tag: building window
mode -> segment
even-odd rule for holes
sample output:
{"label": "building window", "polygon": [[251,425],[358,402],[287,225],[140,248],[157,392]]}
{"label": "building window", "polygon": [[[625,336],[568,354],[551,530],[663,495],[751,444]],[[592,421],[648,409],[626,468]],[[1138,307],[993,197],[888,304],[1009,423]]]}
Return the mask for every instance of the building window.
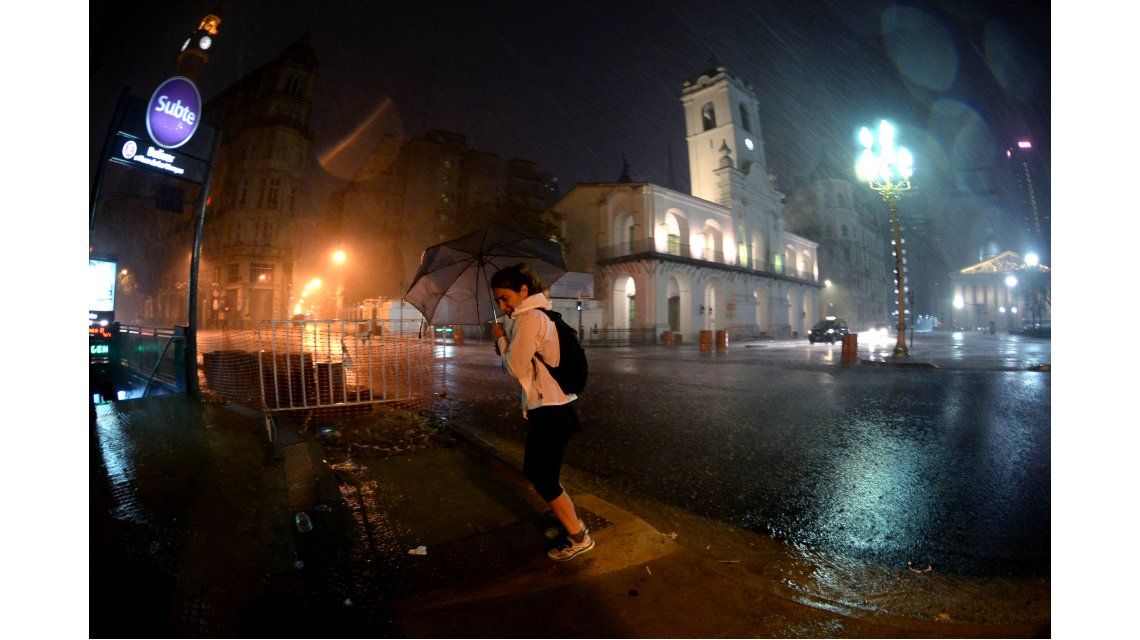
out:
{"label": "building window", "polygon": [[296,207],[297,190],[297,186],[293,185],[290,190],[289,207],[289,211],[291,212],[295,211]]}
{"label": "building window", "polygon": [[845,261],[850,262],[850,251],[849,247],[844,246],[843,249],[845,260]]}
{"label": "building window", "polygon": [[843,238],[848,238],[848,228],[846,224],[841,225],[841,233]]}
{"label": "building window", "polygon": [[750,121],[748,112],[744,105],[740,103],[739,108],[742,128],[747,131],[751,131],[750,125]]}
{"label": "building window", "polygon": [[252,282],[261,284],[272,282],[274,267],[273,263],[257,263],[255,262],[250,264],[250,278]]}
{"label": "building window", "polygon": [[239,283],[241,279],[240,263],[230,263],[227,268],[226,283]]}
{"label": "building window", "polygon": [[268,179],[268,182],[265,194],[265,202],[267,207],[272,208],[277,208],[278,206],[281,187],[281,179],[278,178]]}
{"label": "building window", "polygon": [[291,76],[286,80],[285,92],[292,95],[301,96],[301,79],[296,76]]}
{"label": "building window", "polygon": [[249,182],[249,178],[242,178],[239,188],[238,205],[241,206],[245,206],[247,202]]}
{"label": "building window", "polygon": [[680,236],[676,234],[668,234],[668,253],[671,255],[680,255]]}
{"label": "building window", "polygon": [[702,110],[702,118],[703,130],[707,131],[716,127],[716,121],[715,110],[712,103],[710,102],[705,104]]}

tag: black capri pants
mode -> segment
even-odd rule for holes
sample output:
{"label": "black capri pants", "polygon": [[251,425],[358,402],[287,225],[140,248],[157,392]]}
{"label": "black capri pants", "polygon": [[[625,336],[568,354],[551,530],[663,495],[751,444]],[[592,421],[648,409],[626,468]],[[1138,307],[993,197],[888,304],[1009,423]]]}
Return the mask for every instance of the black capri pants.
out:
{"label": "black capri pants", "polygon": [[559,497],[563,492],[559,479],[564,450],[571,436],[581,430],[580,423],[575,402],[562,405],[546,406],[527,411],[529,425],[526,442],[523,466],[524,475],[532,483],[538,494],[548,503]]}

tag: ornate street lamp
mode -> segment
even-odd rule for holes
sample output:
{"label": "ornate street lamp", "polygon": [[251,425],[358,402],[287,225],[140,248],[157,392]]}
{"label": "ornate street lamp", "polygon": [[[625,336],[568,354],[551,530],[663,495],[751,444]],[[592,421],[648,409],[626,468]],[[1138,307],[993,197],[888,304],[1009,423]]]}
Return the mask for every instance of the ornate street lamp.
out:
{"label": "ornate street lamp", "polygon": [[895,359],[906,359],[909,355],[905,340],[906,322],[906,296],[907,290],[905,282],[904,259],[897,208],[897,204],[900,193],[910,189],[909,179],[913,172],[913,156],[904,148],[894,148],[894,128],[887,120],[882,120],[879,127],[879,151],[877,156],[873,150],[875,138],[869,128],[863,127],[858,135],[863,150],[856,163],[856,173],[860,180],[865,180],[872,189],[879,192],[889,207],[894,238],[892,242],[896,265],[896,287],[898,314],[897,327],[897,341],[893,353]]}

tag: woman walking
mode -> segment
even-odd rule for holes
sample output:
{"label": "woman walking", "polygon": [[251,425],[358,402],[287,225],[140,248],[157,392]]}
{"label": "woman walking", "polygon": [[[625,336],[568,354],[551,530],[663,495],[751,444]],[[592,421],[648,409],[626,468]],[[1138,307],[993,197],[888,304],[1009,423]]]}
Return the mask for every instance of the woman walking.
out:
{"label": "woman walking", "polygon": [[507,329],[497,322],[492,329],[504,369],[520,383],[523,414],[529,424],[524,457],[524,474],[541,497],[547,502],[568,534],[565,543],[547,552],[551,559],[566,561],[593,548],[594,542],[584,524],[577,516],[573,502],[560,484],[559,478],[564,449],[572,434],[581,430],[575,404],[576,395],[564,393],[547,368],[559,366],[559,342],[554,322],[541,310],[553,308],[544,293],[545,285],[525,263],[501,269],[492,276],[490,283],[495,300],[507,319]]}

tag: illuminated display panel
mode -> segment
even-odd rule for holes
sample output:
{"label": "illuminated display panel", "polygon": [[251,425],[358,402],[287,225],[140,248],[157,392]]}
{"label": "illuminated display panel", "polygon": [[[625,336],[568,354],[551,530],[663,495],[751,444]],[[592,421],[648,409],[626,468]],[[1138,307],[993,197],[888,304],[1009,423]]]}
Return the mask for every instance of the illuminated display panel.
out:
{"label": "illuminated display panel", "polygon": [[93,259],[89,259],[89,264],[87,288],[87,294],[89,298],[88,311],[114,311],[115,290],[117,277],[117,266],[115,262]]}

